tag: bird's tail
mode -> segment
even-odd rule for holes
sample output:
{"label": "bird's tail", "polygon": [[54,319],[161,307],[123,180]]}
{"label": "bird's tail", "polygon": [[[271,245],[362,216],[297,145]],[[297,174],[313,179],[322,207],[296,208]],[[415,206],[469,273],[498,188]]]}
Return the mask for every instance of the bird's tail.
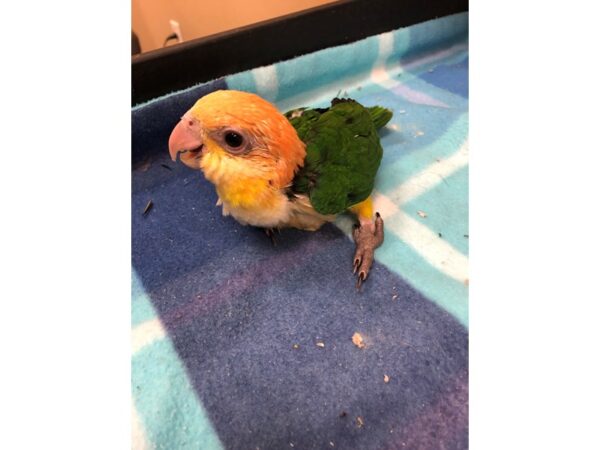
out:
{"label": "bird's tail", "polygon": [[370,107],[366,108],[370,115],[376,128],[379,129],[385,126],[391,119],[393,115],[392,111],[386,108],[378,106],[373,106],[375,107]]}

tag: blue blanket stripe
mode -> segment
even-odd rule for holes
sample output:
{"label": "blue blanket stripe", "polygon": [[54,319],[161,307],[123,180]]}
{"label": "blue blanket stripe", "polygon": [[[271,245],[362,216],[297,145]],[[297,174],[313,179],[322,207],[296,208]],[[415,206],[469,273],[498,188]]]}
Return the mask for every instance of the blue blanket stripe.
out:
{"label": "blue blanket stripe", "polygon": [[[267,67],[232,75],[159,98],[133,108],[134,120],[152,109],[160,110],[165,120],[153,129],[134,138],[142,148],[146,138],[163,140],[176,116],[189,107],[197,97],[220,87],[256,92],[273,101],[282,109],[304,105],[301,98],[310,99],[309,106],[325,106],[329,99],[339,93],[355,98],[365,104],[379,104],[393,109],[394,117],[382,135],[384,157],[375,190],[391,203],[406,180],[435,166],[436,161],[454,156],[468,139],[468,53],[466,49],[468,18],[466,13],[430,21],[347,45],[320,51]],[[220,231],[228,236],[216,254],[209,249],[203,257],[203,280],[206,291],[205,303],[198,304],[192,281],[198,274],[191,269],[181,271],[180,290],[170,294],[173,301],[158,315],[150,300],[167,280],[159,273],[140,279],[134,269],[132,279],[132,327],[137,328],[159,318],[172,338],[157,337],[132,356],[132,392],[134,403],[146,431],[146,438],[154,448],[224,448],[197,394],[211,387],[196,378],[201,368],[194,359],[179,359],[188,351],[183,343],[203,321],[203,317],[221,309],[223,294],[232,298],[260,295],[256,288],[269,282],[251,279],[256,247],[262,235],[238,236],[237,226]],[[468,327],[468,279],[460,280],[443,270],[431,261],[433,253],[423,254],[417,241],[407,241],[388,227],[385,244],[376,253],[376,260],[394,272],[431,302],[450,314],[464,326]],[[458,255],[468,256],[468,171],[465,164],[400,207],[400,212],[392,212],[386,220],[390,225],[405,212],[446,243]],[[286,252],[269,258],[269,267],[310,271],[310,257],[305,261],[286,260]],[[321,255],[336,241],[321,241],[320,248],[309,243],[307,249]],[[198,182],[181,177],[176,182],[186,181],[179,189],[198,189]],[[160,185],[148,186],[148,195],[158,195],[164,187],[165,173]],[[372,70],[384,66],[389,80],[381,81]],[[464,437],[461,431],[456,431],[459,444],[450,442],[447,448],[460,448]],[[209,410],[223,428],[216,404],[211,404]],[[194,236],[197,223],[178,231]],[[222,266],[222,261],[239,258],[230,268]],[[337,225],[347,233],[348,221],[340,220]],[[210,218],[215,225],[222,218],[218,212]],[[240,265],[248,268],[248,274],[235,272]],[[360,448],[370,448],[370,444],[362,438]],[[372,278],[377,282],[379,269],[375,266]],[[148,224],[157,219],[151,214],[147,219]],[[214,337],[204,336],[208,346]],[[418,216],[418,211],[426,211],[427,217]],[[456,375],[467,368],[456,367]],[[463,420],[458,428],[467,426]]]}

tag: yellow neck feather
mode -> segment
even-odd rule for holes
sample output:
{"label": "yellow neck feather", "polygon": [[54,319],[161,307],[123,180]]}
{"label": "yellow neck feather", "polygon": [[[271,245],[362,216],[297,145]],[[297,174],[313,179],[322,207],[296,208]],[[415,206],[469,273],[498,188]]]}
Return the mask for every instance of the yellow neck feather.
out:
{"label": "yellow neck feather", "polygon": [[270,182],[268,176],[268,167],[262,167],[256,164],[250,164],[239,157],[231,156],[211,140],[207,140],[205,144],[208,148],[206,153],[202,158],[200,165],[207,179],[213,183],[221,200],[227,203],[232,207],[239,207],[247,209],[262,208],[270,208],[280,201],[281,193]]}

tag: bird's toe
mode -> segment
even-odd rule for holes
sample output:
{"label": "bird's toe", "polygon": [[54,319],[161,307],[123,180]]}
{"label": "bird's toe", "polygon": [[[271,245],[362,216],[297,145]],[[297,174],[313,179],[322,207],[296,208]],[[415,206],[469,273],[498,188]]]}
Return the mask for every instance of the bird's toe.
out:
{"label": "bird's toe", "polygon": [[356,287],[359,289],[368,276],[374,260],[374,255],[375,249],[379,247],[382,243],[384,238],[383,227],[383,220],[378,212],[375,221],[368,223],[364,223],[355,227],[352,234],[356,245],[356,249],[353,261],[353,274],[358,273]]}

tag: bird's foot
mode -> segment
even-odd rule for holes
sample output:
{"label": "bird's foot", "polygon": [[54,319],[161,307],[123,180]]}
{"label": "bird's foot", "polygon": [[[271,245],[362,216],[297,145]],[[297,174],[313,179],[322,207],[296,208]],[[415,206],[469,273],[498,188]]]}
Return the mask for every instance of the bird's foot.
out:
{"label": "bird's foot", "polygon": [[275,229],[273,228],[265,228],[264,230],[267,237],[269,237],[273,245],[274,246],[278,245],[277,244],[275,236]]}
{"label": "bird's foot", "polygon": [[383,221],[379,213],[376,213],[376,217],[375,221],[368,221],[357,224],[354,228],[353,233],[353,237],[356,244],[356,249],[354,257],[353,269],[353,273],[358,273],[358,278],[356,286],[358,290],[362,284],[366,279],[374,259],[374,252],[382,243],[384,239]]}

